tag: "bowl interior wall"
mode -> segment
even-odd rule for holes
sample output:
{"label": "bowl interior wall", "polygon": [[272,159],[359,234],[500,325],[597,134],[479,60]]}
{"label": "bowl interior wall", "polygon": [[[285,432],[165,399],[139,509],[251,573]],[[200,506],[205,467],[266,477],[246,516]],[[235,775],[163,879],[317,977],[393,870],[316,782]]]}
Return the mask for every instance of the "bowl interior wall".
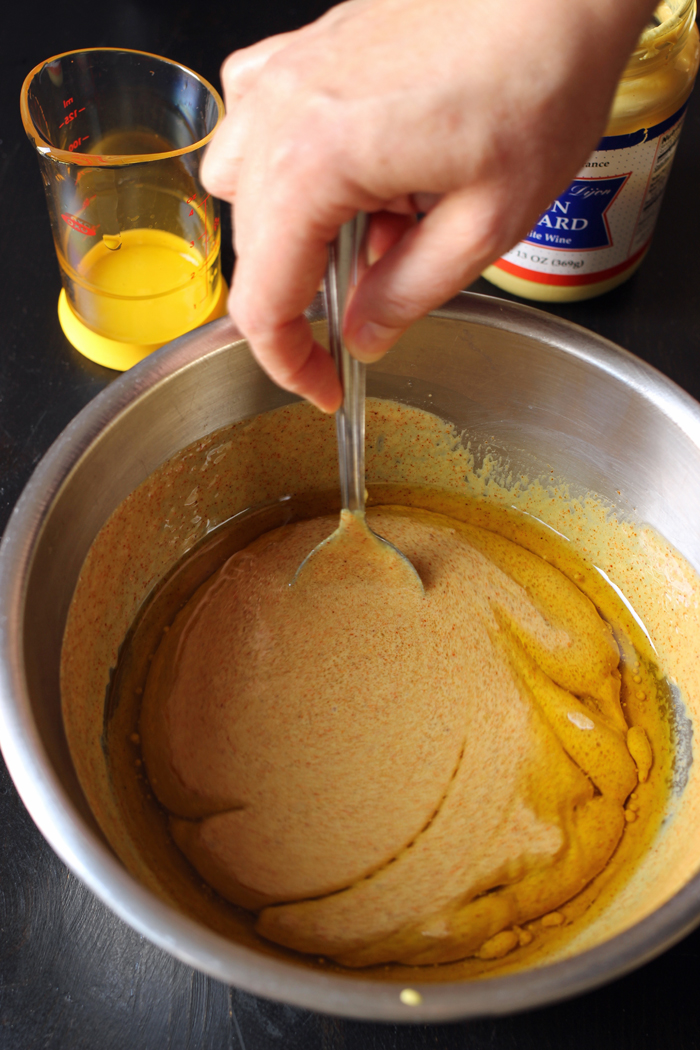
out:
{"label": "bowl interior wall", "polygon": [[[466,433],[477,464],[486,455],[498,456],[516,477],[567,479],[573,497],[593,491],[610,502],[620,516],[648,523],[678,549],[695,569],[700,568],[700,437],[696,415],[663,385],[651,388],[645,370],[582,333],[580,346],[571,348],[571,330],[547,332],[534,321],[532,331],[509,331],[507,326],[471,320],[447,310],[416,325],[393,351],[369,371],[367,393],[429,410]],[[273,385],[254,363],[245,344],[237,341],[191,360],[142,390],[106,425],[96,425],[96,437],[51,498],[33,552],[24,601],[23,644],[29,702],[40,740],[52,769],[82,821],[94,832],[97,826],[79,784],[63,730],[59,684],[60,653],[67,613],[80,570],[92,542],[115,508],[165,460],[194,441],[226,425],[296,400]],[[683,835],[697,825],[698,802],[694,771],[675,822]],[[700,846],[691,850],[673,880],[674,887],[690,878],[700,865]]]}

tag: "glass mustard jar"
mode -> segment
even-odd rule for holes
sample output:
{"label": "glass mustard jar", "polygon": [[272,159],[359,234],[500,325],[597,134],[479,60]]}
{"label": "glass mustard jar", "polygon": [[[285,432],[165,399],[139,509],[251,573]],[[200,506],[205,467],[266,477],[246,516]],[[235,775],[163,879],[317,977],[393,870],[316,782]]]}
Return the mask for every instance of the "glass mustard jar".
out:
{"label": "glass mustard jar", "polygon": [[697,0],[667,0],[656,7],[651,24],[646,28],[627,64],[616,93],[606,131],[596,150],[565,192],[549,206],[524,239],[483,272],[483,276],[502,289],[525,298],[547,301],[573,301],[594,297],[616,287],[632,275],[648,251],[679,138],[688,101],[700,62],[700,39],[695,21]]}

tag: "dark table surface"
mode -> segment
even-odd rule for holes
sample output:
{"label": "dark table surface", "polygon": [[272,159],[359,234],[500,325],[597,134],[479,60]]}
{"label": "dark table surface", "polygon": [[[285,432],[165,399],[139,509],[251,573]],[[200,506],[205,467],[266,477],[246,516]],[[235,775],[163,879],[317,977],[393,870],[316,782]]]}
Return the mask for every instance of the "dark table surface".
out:
{"label": "dark table surface", "polygon": [[[700,930],[647,966],[609,986],[569,1002],[510,1017],[466,1023],[410,1027],[349,1022],[261,1000],[209,978],[172,959],[115,918],[63,866],[36,830],[3,766],[0,773],[0,1050],[167,1050],[260,1050],[278,1047],[290,1050],[447,1050],[454,1048],[509,1050],[643,1050],[700,1048]],[[0,529],[39,458],[78,410],[117,375],[86,360],[69,345],[59,328],[56,311],[60,283],[37,162],[21,128],[18,107],[20,87],[27,70],[54,53],[87,46],[124,46],[155,52],[185,63],[218,85],[218,66],[229,51],[267,35],[304,24],[330,6],[322,0],[118,0],[117,4],[78,1],[69,5],[5,5],[2,20],[0,155]],[[606,336],[645,359],[700,399],[700,96],[691,104],[653,247],[641,270],[627,284],[599,299],[553,309],[557,313]],[[473,288],[492,295],[495,290],[482,279]],[[227,246],[223,265],[230,272],[234,256]]]}

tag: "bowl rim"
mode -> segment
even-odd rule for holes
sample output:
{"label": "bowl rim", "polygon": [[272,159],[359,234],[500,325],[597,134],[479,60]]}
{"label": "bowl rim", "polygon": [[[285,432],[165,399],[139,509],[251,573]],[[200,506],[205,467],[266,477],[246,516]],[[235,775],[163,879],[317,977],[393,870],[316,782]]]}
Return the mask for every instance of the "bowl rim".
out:
{"label": "bowl rim", "polygon": [[[405,1005],[400,999],[401,981],[374,981],[355,974],[323,973],[240,946],[173,909],[140,884],[126,869],[74,806],[46,753],[32,711],[23,663],[23,609],[34,550],[55,499],[94,441],[140,398],[207,356],[225,352],[244,337],[227,317],[186,335],[144,359],[90,401],[55,440],[34,471],[10,517],[0,548],[0,742],[9,773],[34,822],[62,861],[103,903],[140,934],[188,965],[247,992],[323,1013],[373,1021],[428,1023],[504,1014],[542,1006],[591,990],[642,965],[676,943],[700,923],[700,874],[696,875],[667,902],[643,920],[600,945],[565,960],[508,975],[440,983],[414,983],[414,973],[407,974],[407,983],[421,994],[418,1005]],[[432,315],[500,328],[538,340],[589,363],[642,394],[700,447],[700,404],[649,364],[604,338],[570,322],[531,307],[465,291]],[[318,299],[308,316],[318,320],[324,315]]]}

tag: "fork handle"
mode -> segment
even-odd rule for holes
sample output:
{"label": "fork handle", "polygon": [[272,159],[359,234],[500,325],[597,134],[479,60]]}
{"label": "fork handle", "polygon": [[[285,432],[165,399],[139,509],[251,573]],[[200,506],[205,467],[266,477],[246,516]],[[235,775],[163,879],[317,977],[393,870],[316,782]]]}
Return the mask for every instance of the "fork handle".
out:
{"label": "fork handle", "polygon": [[336,413],[336,426],[342,507],[351,511],[365,512],[365,410],[366,366],[349,355],[341,334],[348,294],[358,282],[358,263],[364,249],[369,216],[365,213],[358,213],[355,218],[342,226],[335,241],[329,247],[325,286],[330,352],[336,364],[343,392],[343,403]]}

